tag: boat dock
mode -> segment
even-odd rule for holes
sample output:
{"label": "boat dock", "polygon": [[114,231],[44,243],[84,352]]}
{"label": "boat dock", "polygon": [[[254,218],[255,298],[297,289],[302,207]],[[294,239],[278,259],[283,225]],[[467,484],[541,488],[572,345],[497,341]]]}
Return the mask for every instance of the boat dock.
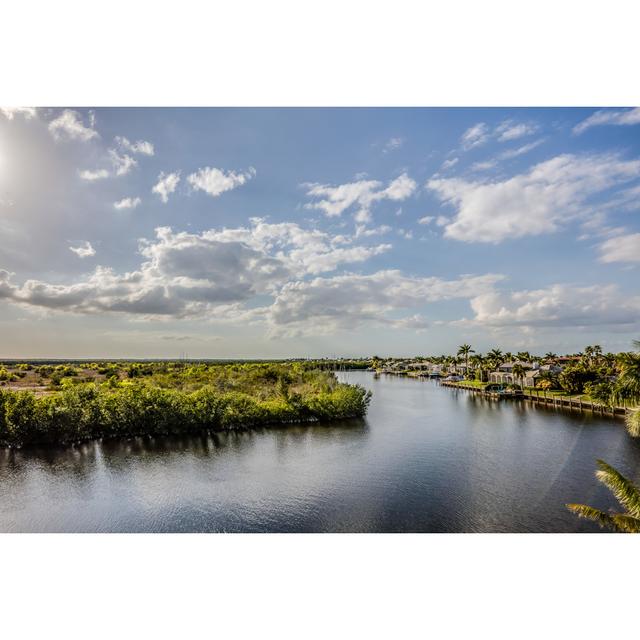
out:
{"label": "boat dock", "polygon": [[501,386],[488,383],[485,388],[459,382],[451,382],[443,381],[439,383],[443,386],[471,391],[495,399],[523,399],[548,406],[580,411],[590,411],[601,415],[622,416],[626,415],[626,407],[610,407],[605,405],[582,400],[578,398],[548,394],[543,391],[533,392],[529,390],[497,389],[491,388]]}

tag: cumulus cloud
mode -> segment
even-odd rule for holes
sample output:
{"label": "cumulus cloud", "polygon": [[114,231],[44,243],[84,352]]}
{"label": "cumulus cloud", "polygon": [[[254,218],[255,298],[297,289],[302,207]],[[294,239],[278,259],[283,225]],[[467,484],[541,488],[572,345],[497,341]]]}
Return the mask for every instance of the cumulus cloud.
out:
{"label": "cumulus cloud", "polygon": [[180,171],[166,174],[162,171],[158,177],[158,182],[152,187],[152,192],[160,196],[163,203],[168,203],[169,195],[175,191],[180,181]]}
{"label": "cumulus cloud", "polygon": [[626,235],[616,236],[607,240],[600,245],[600,261],[604,263],[622,262],[635,263],[640,263],[640,233],[636,233]]}
{"label": "cumulus cloud", "polygon": [[96,253],[95,249],[92,246],[87,240],[83,244],[77,247],[69,247],[69,249],[79,257],[82,258],[94,256]]}
{"label": "cumulus cloud", "polygon": [[81,114],[74,110],[66,109],[58,117],[49,123],[48,128],[51,133],[56,140],[71,140],[88,141],[94,138],[98,137],[98,132],[90,126],[87,126],[83,123]]}
{"label": "cumulus cloud", "polygon": [[[488,291],[474,297],[470,303],[475,316],[469,323],[493,327],[517,326],[522,327],[592,327],[613,326],[632,328],[640,326],[640,297],[623,295],[616,285],[598,285],[583,287],[566,284],[555,284],[542,289],[518,291],[507,293]],[[461,324],[469,324],[468,320]]]}
{"label": "cumulus cloud", "polygon": [[[0,296],[21,304],[83,313],[116,312],[173,317],[201,316],[214,309],[221,317],[235,306],[261,294],[275,295],[281,286],[292,279],[335,270],[339,265],[362,262],[389,249],[391,245],[351,246],[346,238],[334,237],[317,230],[306,230],[293,223],[270,224],[255,218],[250,227],[206,231],[199,234],[177,233],[166,227],[157,228],[155,239],[140,241],[139,250],[144,259],[137,271],[121,274],[104,267],[98,267],[94,273],[79,282],[63,285],[30,280],[19,286],[11,283],[9,274],[4,271]],[[95,253],[89,243],[71,249],[82,258]]]}
{"label": "cumulus cloud", "polygon": [[460,141],[463,149],[468,150],[480,146],[489,140],[489,128],[485,123],[480,122],[467,129],[463,134]]}
{"label": "cumulus cloud", "polygon": [[121,154],[116,149],[108,149],[108,156],[114,168],[115,174],[117,176],[127,175],[138,163],[137,160],[125,153]]}
{"label": "cumulus cloud", "polygon": [[123,176],[129,174],[138,164],[138,160],[131,156],[128,152],[150,156],[154,155],[154,146],[149,142],[141,140],[133,143],[124,137],[116,136],[115,140],[116,148],[111,148],[107,149],[107,158],[112,167],[111,171],[106,169],[88,170],[83,170],[79,172],[82,179],[89,181],[93,181],[106,178],[112,175],[119,176]]}
{"label": "cumulus cloud", "polygon": [[114,208],[118,210],[127,209],[133,209],[141,204],[141,197],[126,197],[114,203]]}
{"label": "cumulus cloud", "polygon": [[223,193],[242,185],[256,175],[255,169],[251,166],[248,171],[242,173],[238,173],[231,171],[225,171],[217,168],[205,167],[200,169],[195,173],[188,175],[187,180],[194,190],[201,190],[213,197],[217,197]]}
{"label": "cumulus cloud", "polygon": [[454,218],[445,226],[445,236],[468,242],[487,242],[498,243],[506,239],[554,232],[560,229],[567,221],[586,215],[589,211],[587,204],[590,197],[640,176],[640,160],[626,161],[615,155],[578,156],[568,154],[558,156],[534,166],[527,172],[502,181],[469,181],[457,178],[428,180],[427,186],[444,202],[452,205],[457,209]]}
{"label": "cumulus cloud", "polygon": [[82,170],[78,173],[82,179],[88,181],[94,181],[104,179],[110,176],[109,172],[105,169],[100,169],[96,170]]}
{"label": "cumulus cloud", "polygon": [[640,107],[630,109],[622,110],[605,109],[597,111],[581,122],[576,125],[573,129],[573,134],[580,134],[592,127],[606,125],[631,125],[640,124]]}
{"label": "cumulus cloud", "polygon": [[468,298],[493,287],[495,283],[502,279],[501,275],[463,276],[454,280],[445,280],[435,277],[409,277],[396,270],[384,270],[369,275],[347,274],[327,278],[320,277],[307,281],[288,282],[279,292],[273,305],[266,310],[266,317],[274,335],[301,335],[330,333],[343,329],[351,330],[365,323],[402,327],[411,324],[410,320],[393,318],[389,314],[394,311],[419,308],[426,303],[458,298]]}
{"label": "cumulus cloud", "polygon": [[333,236],[318,230],[307,230],[294,223],[280,223],[270,224],[259,218],[253,218],[250,227],[244,227],[205,232],[208,238],[224,241],[239,241],[262,253],[274,255],[287,269],[293,275],[315,274],[333,270],[342,264],[362,262],[373,256],[386,252],[392,247],[388,244],[369,246],[342,246],[350,243],[352,239],[341,236]]}
{"label": "cumulus cloud", "polygon": [[37,111],[35,107],[0,107],[0,112],[9,120],[13,120],[17,115],[21,115],[26,119],[34,119],[37,115]]}
{"label": "cumulus cloud", "polygon": [[374,180],[361,180],[356,182],[339,185],[329,185],[313,183],[308,185],[307,195],[318,200],[305,204],[305,209],[318,209],[322,211],[329,217],[339,216],[345,211],[351,208],[355,208],[355,219],[359,222],[368,222],[371,218],[371,208],[374,203],[382,200],[401,201],[413,194],[417,186],[414,180],[404,173],[397,178],[391,181],[385,189],[382,182]]}
{"label": "cumulus cloud", "polygon": [[150,142],[142,140],[139,140],[135,142],[130,142],[126,137],[120,136],[116,136],[115,140],[117,145],[122,149],[136,154],[140,154],[150,156],[154,156],[154,145]]}

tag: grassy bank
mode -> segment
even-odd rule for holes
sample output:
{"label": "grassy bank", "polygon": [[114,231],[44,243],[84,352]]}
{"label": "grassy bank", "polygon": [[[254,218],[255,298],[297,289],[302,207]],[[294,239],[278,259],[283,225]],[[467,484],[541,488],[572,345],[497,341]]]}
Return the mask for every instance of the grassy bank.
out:
{"label": "grassy bank", "polygon": [[176,434],[206,430],[220,431],[294,422],[344,419],[365,416],[371,394],[359,386],[339,383],[333,373],[314,369],[302,364],[184,365],[177,363],[130,363],[121,366],[99,363],[95,368],[103,373],[92,377],[70,367],[63,378],[48,386],[47,391],[39,394],[29,390],[0,389],[0,443],[4,446],[20,446],[37,443],[68,443],[99,437]]}

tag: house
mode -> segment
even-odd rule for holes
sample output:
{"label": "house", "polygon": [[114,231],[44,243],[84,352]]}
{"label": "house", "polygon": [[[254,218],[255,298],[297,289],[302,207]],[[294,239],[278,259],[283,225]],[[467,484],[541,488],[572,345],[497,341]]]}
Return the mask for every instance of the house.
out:
{"label": "house", "polygon": [[489,383],[508,384],[520,383],[520,380],[515,380],[513,373],[513,368],[517,363],[525,369],[532,371],[536,370],[534,364],[535,363],[513,361],[515,362],[506,362],[501,364],[496,371],[489,373]]}

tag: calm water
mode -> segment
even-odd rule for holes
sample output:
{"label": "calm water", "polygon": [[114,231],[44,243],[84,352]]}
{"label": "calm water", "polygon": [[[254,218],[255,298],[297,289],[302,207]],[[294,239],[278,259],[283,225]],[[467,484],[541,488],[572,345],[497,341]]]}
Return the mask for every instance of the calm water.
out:
{"label": "calm water", "polygon": [[388,377],[377,380],[368,372],[347,372],[339,377],[369,387],[375,392],[367,421],[176,439],[141,439],[92,443],[59,450],[0,451],[0,531],[107,531],[346,532],[528,532],[598,531],[596,526],[578,519],[564,509],[564,502],[579,501],[606,508],[616,504],[594,478],[595,458],[602,458],[640,480],[640,442],[627,436],[621,421],[541,408],[518,401],[490,402],[470,393],[441,387],[434,382]]}

